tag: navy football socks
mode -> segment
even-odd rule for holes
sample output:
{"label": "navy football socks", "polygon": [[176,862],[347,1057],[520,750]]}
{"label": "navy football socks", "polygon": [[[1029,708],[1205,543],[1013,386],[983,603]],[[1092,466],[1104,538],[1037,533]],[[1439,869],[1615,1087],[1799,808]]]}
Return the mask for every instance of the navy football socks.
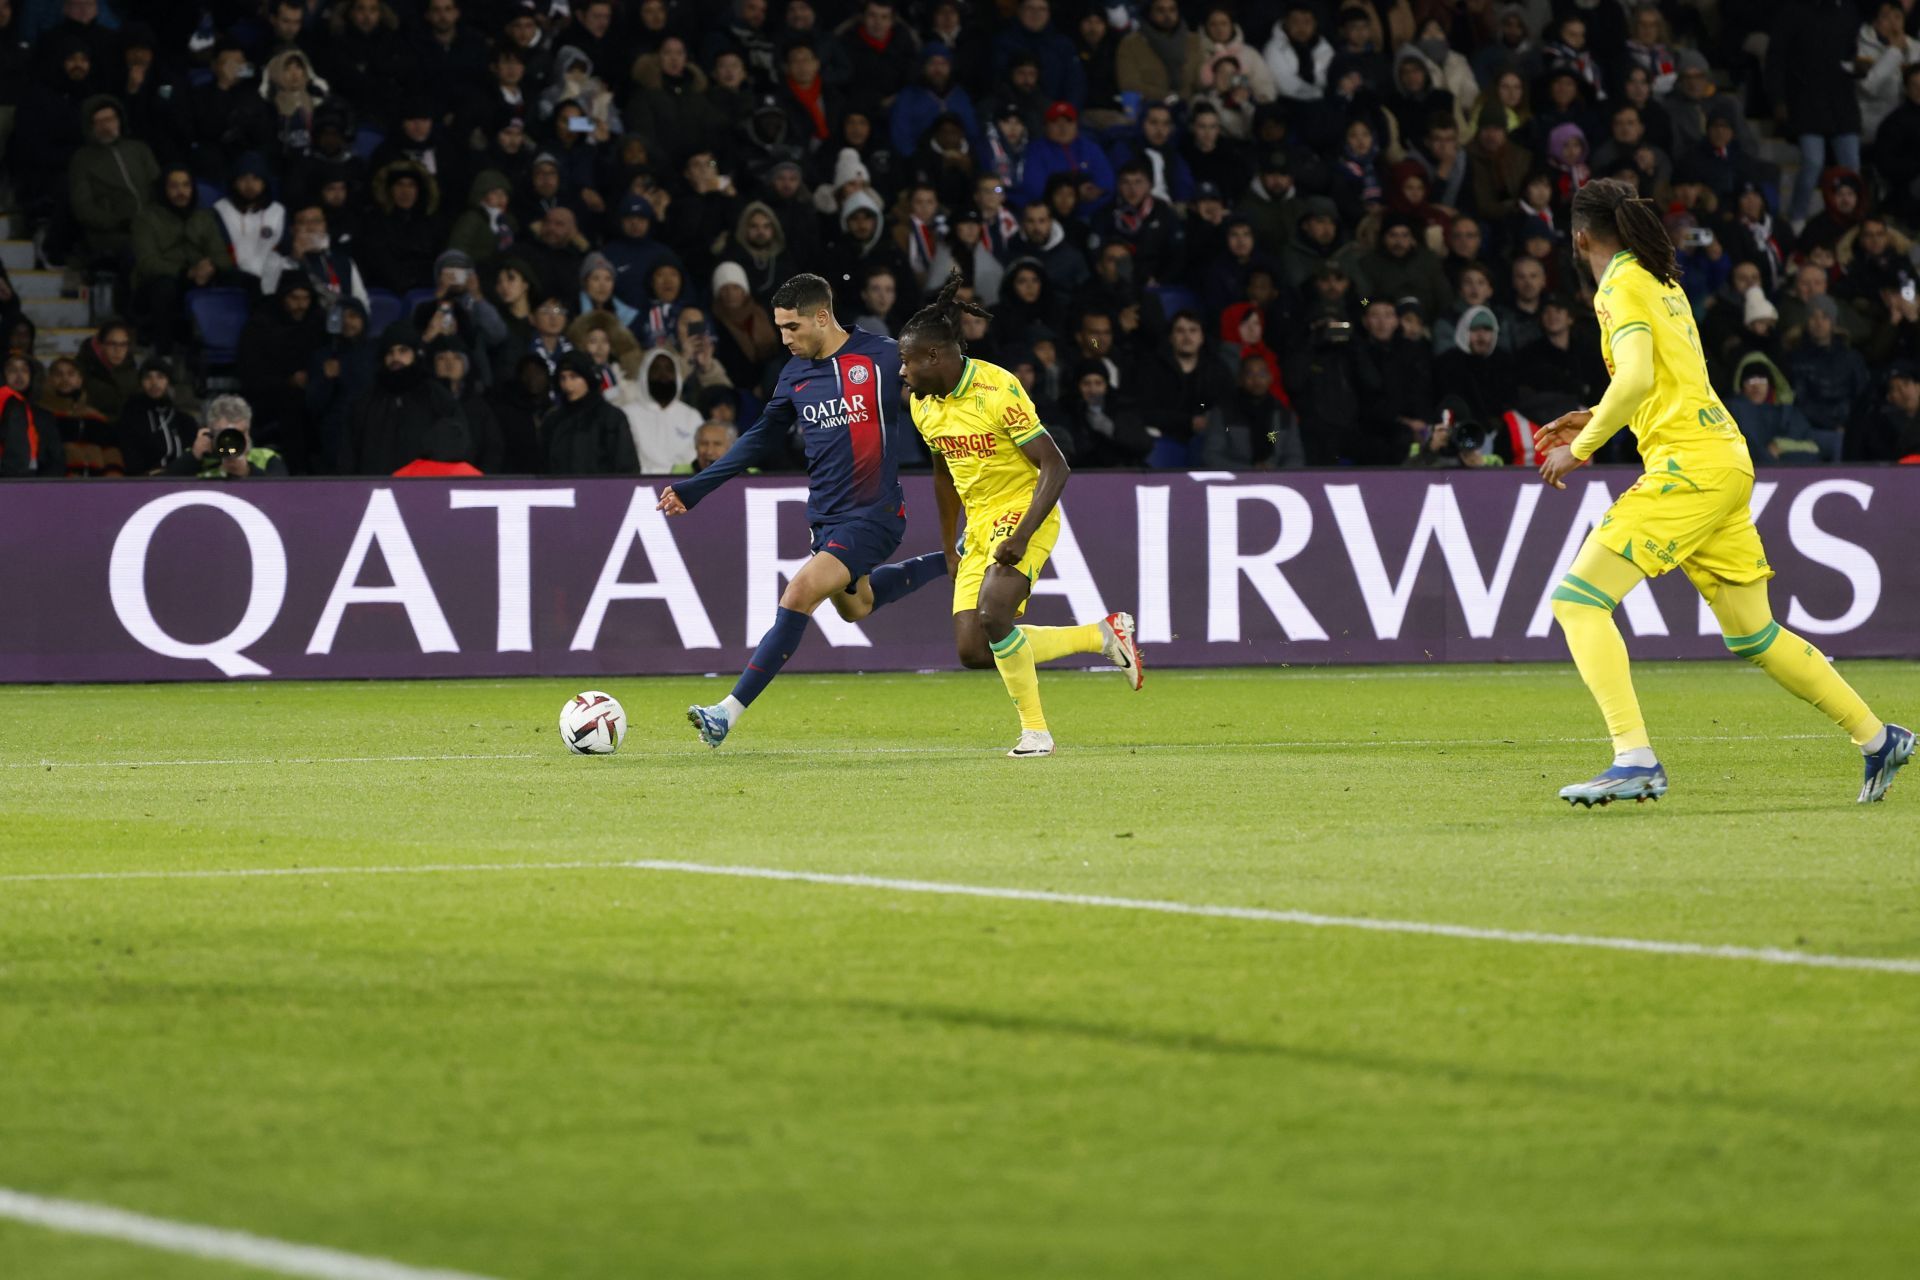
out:
{"label": "navy football socks", "polygon": [[747,667],[741,674],[731,694],[743,706],[750,705],[779,672],[798,647],[810,620],[807,613],[779,607],[773,625],[764,635]]}
{"label": "navy football socks", "polygon": [[878,566],[870,572],[869,579],[875,609],[898,600],[946,573],[945,552],[931,552],[899,562]]}

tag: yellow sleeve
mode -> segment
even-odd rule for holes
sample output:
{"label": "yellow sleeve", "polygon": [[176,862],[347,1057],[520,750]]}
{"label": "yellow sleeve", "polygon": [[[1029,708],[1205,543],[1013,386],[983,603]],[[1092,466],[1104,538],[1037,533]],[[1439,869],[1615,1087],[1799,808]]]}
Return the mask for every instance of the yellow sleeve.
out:
{"label": "yellow sleeve", "polygon": [[1633,414],[1653,390],[1655,382],[1654,346],[1650,328],[1642,319],[1619,324],[1613,331],[1610,342],[1614,371],[1608,388],[1599,404],[1593,407],[1591,420],[1571,444],[1573,455],[1584,462],[1632,418]]}
{"label": "yellow sleeve", "polygon": [[998,393],[998,426],[1004,430],[1015,446],[1022,447],[1046,432],[1045,425],[1039,420],[1037,408],[1017,378],[1008,372],[1008,386]]}

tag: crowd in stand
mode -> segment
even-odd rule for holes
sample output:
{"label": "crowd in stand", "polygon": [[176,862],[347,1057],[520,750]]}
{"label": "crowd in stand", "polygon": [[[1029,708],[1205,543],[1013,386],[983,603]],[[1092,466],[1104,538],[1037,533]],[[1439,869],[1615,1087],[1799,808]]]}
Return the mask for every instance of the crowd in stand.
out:
{"label": "crowd in stand", "polygon": [[[1016,371],[1076,467],[1476,466],[1529,461],[1532,425],[1597,401],[1605,384],[1587,274],[1570,257],[1569,199],[1594,177],[1622,177],[1659,204],[1676,245],[1706,364],[1763,466],[1920,456],[1920,276],[1911,231],[1920,212],[1920,19],[1913,0],[1244,0],[725,0],[0,0],[0,176],[44,266],[118,305],[74,355],[53,357],[1,271],[0,474],[99,475],[670,473],[709,463],[759,411],[786,356],[769,309],[774,288],[800,270],[828,277],[842,321],[891,334],[956,265],[993,321],[968,320],[970,351]],[[237,298],[248,314],[231,358],[211,359],[203,300]],[[1625,432],[1602,458],[1635,460]]]}

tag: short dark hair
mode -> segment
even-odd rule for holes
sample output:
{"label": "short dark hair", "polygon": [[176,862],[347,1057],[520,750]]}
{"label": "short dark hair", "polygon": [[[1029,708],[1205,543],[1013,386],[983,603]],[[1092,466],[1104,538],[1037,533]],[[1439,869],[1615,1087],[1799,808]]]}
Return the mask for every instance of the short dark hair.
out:
{"label": "short dark hair", "polygon": [[832,311],[832,288],[824,278],[816,274],[804,273],[789,278],[774,293],[771,301],[774,308],[790,310],[803,314],[813,314],[823,309]]}
{"label": "short dark hair", "polygon": [[1151,181],[1152,175],[1152,168],[1144,162],[1139,160],[1131,160],[1119,167],[1117,176],[1122,177],[1133,175],[1145,178]]}

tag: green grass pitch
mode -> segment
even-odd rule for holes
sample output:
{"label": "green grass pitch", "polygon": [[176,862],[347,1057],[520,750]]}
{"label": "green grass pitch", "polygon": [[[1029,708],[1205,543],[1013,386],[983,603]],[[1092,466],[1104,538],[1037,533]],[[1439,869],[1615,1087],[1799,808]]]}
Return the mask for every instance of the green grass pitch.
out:
{"label": "green grass pitch", "polygon": [[[1739,663],[1642,666],[1636,680],[1675,790],[1663,803],[1573,812],[1553,792],[1607,763],[1596,712],[1570,667],[1153,672],[1137,697],[1109,672],[1043,676],[1058,757],[1008,761],[1016,721],[992,674],[782,678],[719,753],[697,746],[682,711],[725,690],[717,680],[25,688],[0,692],[0,1186],[507,1280],[730,1277],[1909,1277],[1920,1273],[1920,973],[1828,969],[617,868],[620,860],[665,859],[1867,957],[1920,958],[1920,768],[1878,806],[1857,807],[1858,753],[1821,718]],[[27,1280],[249,1276],[245,1269],[0,1220],[0,1275]],[[559,703],[587,682],[622,698],[634,726],[617,757],[570,758],[554,731]],[[1845,671],[1882,714],[1915,723],[1920,666],[1854,662]],[[27,879],[22,876],[301,867],[343,870],[301,877]]]}

